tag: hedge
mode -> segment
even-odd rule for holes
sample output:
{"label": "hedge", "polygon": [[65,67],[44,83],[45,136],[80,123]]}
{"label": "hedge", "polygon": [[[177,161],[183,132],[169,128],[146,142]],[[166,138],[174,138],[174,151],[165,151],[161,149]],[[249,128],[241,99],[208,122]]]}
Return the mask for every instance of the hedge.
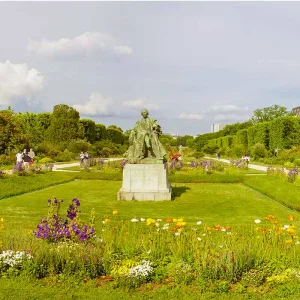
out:
{"label": "hedge", "polygon": [[242,129],[237,132],[236,139],[236,143],[244,146],[245,147],[249,146],[248,145],[247,129]]}

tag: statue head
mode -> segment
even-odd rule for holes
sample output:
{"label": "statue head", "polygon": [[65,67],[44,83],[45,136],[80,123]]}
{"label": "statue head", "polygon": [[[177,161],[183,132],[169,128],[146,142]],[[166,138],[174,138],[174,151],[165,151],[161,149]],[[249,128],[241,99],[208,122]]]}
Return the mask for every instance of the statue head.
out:
{"label": "statue head", "polygon": [[148,110],[144,108],[143,110],[142,108],[141,115],[145,118],[147,118],[149,114]]}

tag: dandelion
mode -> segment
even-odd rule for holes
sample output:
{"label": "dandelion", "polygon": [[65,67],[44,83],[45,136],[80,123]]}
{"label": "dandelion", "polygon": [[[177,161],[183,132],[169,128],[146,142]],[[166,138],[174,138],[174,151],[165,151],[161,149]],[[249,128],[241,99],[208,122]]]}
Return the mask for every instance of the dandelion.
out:
{"label": "dandelion", "polygon": [[257,224],[258,224],[262,221],[258,219],[257,219],[253,221]]}
{"label": "dandelion", "polygon": [[132,217],[131,222],[135,223],[139,221],[138,219],[134,218],[133,219]]}
{"label": "dandelion", "polygon": [[197,225],[201,225],[202,223],[202,221],[200,221],[196,222]]}
{"label": "dandelion", "polygon": [[120,212],[118,210],[113,210],[113,215],[116,215]]}
{"label": "dandelion", "polygon": [[291,239],[287,240],[284,242],[287,244],[292,244],[293,240]]}

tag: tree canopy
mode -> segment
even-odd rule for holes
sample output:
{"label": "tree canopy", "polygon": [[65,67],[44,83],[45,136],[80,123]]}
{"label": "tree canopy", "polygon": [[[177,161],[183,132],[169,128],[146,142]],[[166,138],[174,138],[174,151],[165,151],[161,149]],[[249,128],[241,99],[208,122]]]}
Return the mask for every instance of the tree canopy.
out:
{"label": "tree canopy", "polygon": [[254,111],[252,116],[251,119],[252,124],[255,124],[263,122],[268,122],[279,117],[281,117],[289,115],[291,113],[284,107],[276,104],[269,107],[261,108],[263,109],[258,109]]}

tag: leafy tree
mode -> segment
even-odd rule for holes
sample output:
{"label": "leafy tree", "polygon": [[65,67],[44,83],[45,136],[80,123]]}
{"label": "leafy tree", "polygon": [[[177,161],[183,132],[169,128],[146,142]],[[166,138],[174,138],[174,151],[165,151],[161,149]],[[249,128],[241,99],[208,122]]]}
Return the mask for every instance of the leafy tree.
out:
{"label": "leafy tree", "polygon": [[15,120],[19,123],[21,132],[24,136],[25,137],[29,147],[33,147],[35,145],[42,142],[45,138],[45,134],[47,129],[50,125],[51,114],[49,113],[38,113],[27,112],[23,113],[19,113],[13,116]]}
{"label": "leafy tree", "polygon": [[14,118],[14,113],[10,108],[7,110],[1,110],[0,113],[0,153],[4,153],[6,149],[7,150],[10,149],[14,149],[19,146],[20,147],[24,147],[24,137],[21,133],[20,130],[20,126],[16,121]]}
{"label": "leafy tree", "polygon": [[267,121],[267,122],[277,118],[285,116],[290,115],[290,114],[285,107],[275,104],[275,105],[261,109],[258,109],[254,111],[252,116],[251,118],[251,122],[254,124]]}
{"label": "leafy tree", "polygon": [[115,125],[110,125],[106,128],[108,129],[112,129],[117,130],[123,133],[123,130],[119,127]]}
{"label": "leafy tree", "polygon": [[86,140],[91,143],[94,143],[96,136],[96,125],[94,121],[89,119],[82,119],[78,122],[83,126],[84,131],[84,135],[83,135]]}
{"label": "leafy tree", "polygon": [[98,141],[107,139],[108,135],[107,137],[107,130],[105,125],[101,124],[96,124],[95,129],[95,140]]}
{"label": "leafy tree", "polygon": [[78,111],[75,110],[75,109],[64,104],[60,104],[55,106],[54,107],[53,112],[51,118],[51,124],[47,131],[47,137],[50,141],[59,143],[66,141],[70,141],[82,136],[83,134],[82,130],[80,130],[79,120],[80,116]]}

